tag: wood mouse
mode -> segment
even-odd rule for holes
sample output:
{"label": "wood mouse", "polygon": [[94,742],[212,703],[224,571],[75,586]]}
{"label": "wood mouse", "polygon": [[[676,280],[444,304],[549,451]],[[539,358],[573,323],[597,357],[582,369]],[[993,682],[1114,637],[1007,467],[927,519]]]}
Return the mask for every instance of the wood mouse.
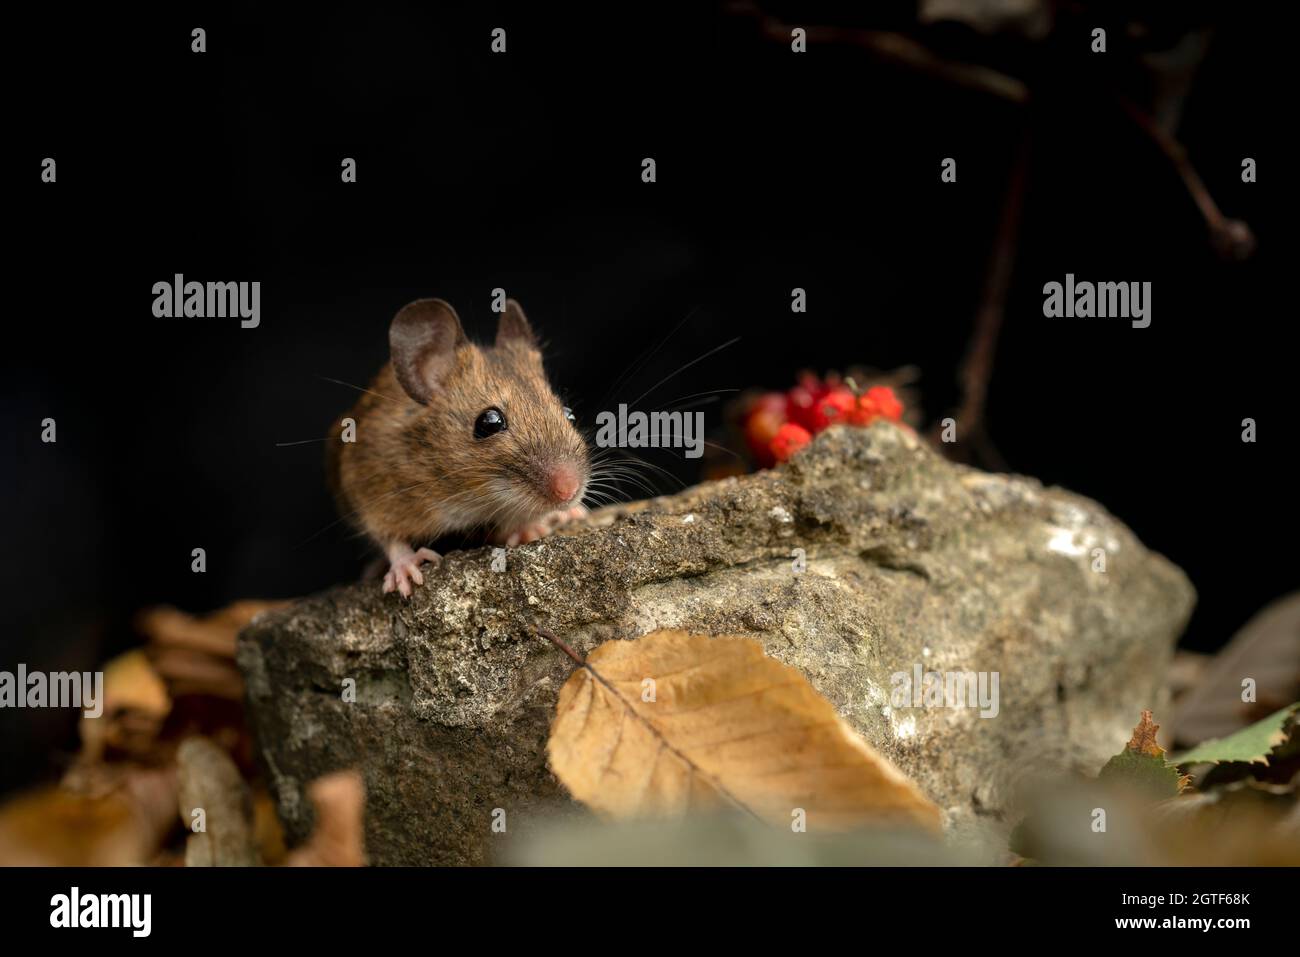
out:
{"label": "wood mouse", "polygon": [[421,564],[441,558],[433,549],[421,546],[447,534],[484,529],[492,541],[511,546],[541,537],[559,524],[587,514],[581,503],[590,481],[589,451],[572,413],[554,393],[546,377],[537,340],[519,303],[507,299],[492,347],[482,347],[468,340],[455,310],[441,299],[421,299],[404,306],[392,319],[389,330],[390,358],[350,412],[336,421],[332,435],[344,437],[345,417],[355,420],[354,440],[327,442],[327,474],[342,515],[382,549],[389,563],[382,590],[410,597],[413,584],[423,585]]}

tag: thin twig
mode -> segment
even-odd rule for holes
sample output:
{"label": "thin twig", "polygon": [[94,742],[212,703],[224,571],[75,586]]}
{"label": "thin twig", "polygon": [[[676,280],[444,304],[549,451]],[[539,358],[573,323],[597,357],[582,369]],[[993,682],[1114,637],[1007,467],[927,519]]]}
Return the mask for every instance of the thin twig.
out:
{"label": "thin twig", "polygon": [[[960,404],[953,415],[960,435],[966,436],[958,443],[968,449],[974,449],[1001,462],[1001,457],[993,446],[984,424],[987,397],[997,344],[1004,318],[1007,292],[1013,274],[1028,178],[1029,138],[1026,133],[1020,141],[1014,161],[972,336],[959,376],[962,392]],[[935,426],[935,439],[941,427]]]}
{"label": "thin twig", "polygon": [[814,25],[806,26],[786,23],[766,14],[750,0],[741,0],[728,7],[731,14],[755,18],[761,31],[770,39],[789,43],[794,26],[802,26],[810,43],[840,44],[861,46],[877,58],[938,78],[964,88],[991,95],[1016,104],[1027,103],[1030,91],[1025,83],[1004,73],[982,65],[944,59],[917,41],[900,33],[889,31]]}
{"label": "thin twig", "polygon": [[1205,221],[1214,247],[1226,259],[1245,260],[1254,252],[1256,240],[1248,224],[1241,220],[1225,217],[1190,160],[1184,146],[1156,123],[1152,117],[1125,96],[1116,95],[1122,109],[1161,151],[1179,176]]}
{"label": "thin twig", "polygon": [[[877,58],[903,66],[963,88],[979,91],[1019,105],[1027,104],[1031,95],[1030,87],[1021,80],[980,64],[944,59],[916,40],[898,32],[823,26],[805,26],[808,42],[859,46]],[[1224,216],[1188,157],[1185,148],[1147,113],[1126,97],[1117,96],[1120,107],[1157,146],[1178,175],[1206,222],[1213,247],[1225,258],[1243,260],[1252,255],[1256,246],[1254,234],[1246,222]],[[762,33],[771,40],[788,43],[794,26],[766,14],[751,0],[738,0],[728,8],[730,13],[755,19]]]}
{"label": "thin twig", "polygon": [[580,656],[568,645],[551,631],[544,627],[538,626],[535,631],[542,637],[550,641],[565,653],[581,667],[586,667],[586,661]]}

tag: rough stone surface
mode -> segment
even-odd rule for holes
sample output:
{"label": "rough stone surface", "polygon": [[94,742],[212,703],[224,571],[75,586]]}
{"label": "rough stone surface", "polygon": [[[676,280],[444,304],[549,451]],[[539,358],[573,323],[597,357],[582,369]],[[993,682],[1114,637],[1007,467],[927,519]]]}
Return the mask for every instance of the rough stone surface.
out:
{"label": "rough stone surface", "polygon": [[[771,655],[801,670],[856,728],[945,808],[950,826],[1007,826],[1018,777],[1028,768],[1060,767],[1092,773],[1126,741],[1142,707],[1160,707],[1164,669],[1194,602],[1194,591],[1180,569],[1145,548],[1128,529],[1091,500],[1020,477],[990,474],[950,464],[913,435],[884,422],[867,429],[831,428],[784,468],[689,488],[680,494],[596,513],[587,524],[510,551],[505,571],[493,571],[491,548],[448,554],[410,601],[383,595],[375,584],[340,587],[256,619],[241,635],[239,654],[254,728],[291,840],[309,833],[312,813],[302,790],[311,779],[341,767],[359,767],[367,785],[366,838],[370,861],[382,864],[473,864],[489,862],[558,805],[581,815],[546,768],[545,743],[559,688],[575,666],[532,629],[544,624],[582,653],[609,638],[631,638],[659,627],[755,636]],[[999,714],[985,719],[974,708],[891,708],[892,675],[919,665],[926,671],[999,672]],[[505,810],[506,834],[493,832],[494,808]],[[340,694],[348,678],[356,680],[355,704]],[[806,553],[806,571],[794,574],[794,550]]]}

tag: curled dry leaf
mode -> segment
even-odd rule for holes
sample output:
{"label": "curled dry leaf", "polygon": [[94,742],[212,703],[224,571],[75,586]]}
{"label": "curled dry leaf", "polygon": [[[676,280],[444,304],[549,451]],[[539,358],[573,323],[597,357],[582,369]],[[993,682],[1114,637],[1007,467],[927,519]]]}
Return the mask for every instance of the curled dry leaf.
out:
{"label": "curled dry leaf", "polygon": [[172,696],[197,695],[241,701],[243,694],[242,678],[234,662],[238,632],[260,613],[289,604],[282,601],[243,600],[204,616],[193,615],[165,606],[146,610],[137,617],[136,627],[148,637],[147,652],[155,670],[166,683]]}
{"label": "curled dry leaf", "polygon": [[798,671],[766,656],[758,642],[740,637],[695,635],[679,631],[658,631],[636,640],[606,642],[594,650],[561,690],[548,745],[551,768],[573,796],[598,812],[616,818],[677,815],[731,805],[775,824],[789,825],[802,808],[809,830],[887,823],[939,829],[941,812],[913,783],[861,739]]}
{"label": "curled dry leaf", "polygon": [[1157,735],[1160,726],[1154,723],[1152,710],[1142,710],[1139,723],[1135,727],[1132,735],[1127,745],[1127,750],[1140,754],[1157,758],[1163,758],[1165,751],[1157,742]]}
{"label": "curled dry leaf", "polygon": [[104,668],[102,714],[96,718],[82,717],[79,728],[82,745],[81,764],[103,761],[107,752],[143,757],[151,753],[159,730],[171,707],[171,701],[164,683],[153,668],[144,652],[137,649],[114,658]]}
{"label": "curled dry leaf", "polygon": [[193,615],[168,606],[155,607],[142,612],[137,619],[137,626],[156,646],[182,648],[233,659],[238,632],[255,617],[265,611],[286,606],[290,602],[248,599],[236,602],[206,615]]}
{"label": "curled dry leaf", "polygon": [[[260,862],[255,842],[250,792],[238,769],[225,750],[206,738],[195,736],[185,740],[177,750],[178,789],[178,808],[181,822],[187,830],[185,862],[187,866],[257,866]],[[203,828],[195,830],[196,811],[202,815]]]}
{"label": "curled dry leaf", "polygon": [[343,770],[317,778],[308,785],[307,792],[316,813],[316,825],[310,837],[300,846],[289,852],[286,862],[289,866],[359,867],[365,865],[364,842],[364,815],[365,787],[360,773],[354,770]]}

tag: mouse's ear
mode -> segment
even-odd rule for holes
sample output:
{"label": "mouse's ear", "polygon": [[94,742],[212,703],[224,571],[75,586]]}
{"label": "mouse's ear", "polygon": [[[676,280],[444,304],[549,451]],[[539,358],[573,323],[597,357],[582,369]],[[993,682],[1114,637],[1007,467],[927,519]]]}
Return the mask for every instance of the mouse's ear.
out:
{"label": "mouse's ear", "polygon": [[389,335],[391,358],[397,380],[407,394],[420,404],[427,404],[453,366],[456,349],[465,344],[467,340],[457,314],[449,304],[439,299],[421,299],[408,304],[397,313],[390,324]]}
{"label": "mouse's ear", "polygon": [[518,340],[533,348],[537,347],[537,340],[527,319],[519,303],[513,299],[508,299],[505,308],[500,317],[495,342],[495,346],[500,346],[511,340]]}

